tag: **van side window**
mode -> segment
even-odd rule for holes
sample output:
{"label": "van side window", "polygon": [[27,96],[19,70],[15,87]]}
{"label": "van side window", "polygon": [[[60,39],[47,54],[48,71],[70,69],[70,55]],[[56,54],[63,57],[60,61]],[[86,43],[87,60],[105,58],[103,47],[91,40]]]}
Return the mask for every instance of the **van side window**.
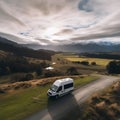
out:
{"label": "van side window", "polygon": [[62,90],[62,86],[60,86],[57,91],[58,92]]}
{"label": "van side window", "polygon": [[68,84],[64,85],[64,89],[66,89],[72,87],[73,87],[73,83]]}

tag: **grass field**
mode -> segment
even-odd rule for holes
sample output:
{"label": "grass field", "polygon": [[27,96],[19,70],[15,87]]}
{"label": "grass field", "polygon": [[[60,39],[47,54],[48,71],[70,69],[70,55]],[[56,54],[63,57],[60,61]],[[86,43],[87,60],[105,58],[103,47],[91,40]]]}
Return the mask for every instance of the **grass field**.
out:
{"label": "grass field", "polygon": [[[21,120],[26,117],[32,114],[45,108],[47,108],[48,103],[48,99],[46,94],[51,84],[48,84],[44,86],[35,87],[27,88],[29,89],[15,91],[7,94],[0,95],[0,120]],[[78,88],[76,87],[81,86],[86,84],[99,78],[95,76],[85,76],[87,77],[83,77],[75,79],[74,84],[75,82],[75,88]]]}
{"label": "grass field", "polygon": [[[89,63],[90,57],[89,60],[86,58],[82,58],[80,59],[78,55],[72,54],[64,54],[60,53],[62,54],[57,54],[53,56],[52,57],[52,61],[57,63],[53,67],[59,70],[59,71],[63,70],[61,71],[66,72],[68,68],[73,67],[75,67],[80,74],[86,74],[97,73],[95,72],[102,74],[104,74],[106,72],[106,68],[105,64],[106,64],[110,61],[106,59],[107,60],[103,59],[91,58],[91,61],[93,61],[97,62],[98,65],[85,65],[79,64],[74,64],[73,61],[80,61],[80,60],[82,61],[87,60]],[[98,64],[103,64],[101,65]]]}
{"label": "grass field", "polygon": [[78,57],[74,56],[76,57],[72,56],[72,57],[69,56],[64,58],[72,62],[78,61],[82,62],[80,61],[88,61],[89,63],[96,62],[97,65],[105,66],[111,61],[113,60],[108,59],[104,59],[94,58],[90,58]]}

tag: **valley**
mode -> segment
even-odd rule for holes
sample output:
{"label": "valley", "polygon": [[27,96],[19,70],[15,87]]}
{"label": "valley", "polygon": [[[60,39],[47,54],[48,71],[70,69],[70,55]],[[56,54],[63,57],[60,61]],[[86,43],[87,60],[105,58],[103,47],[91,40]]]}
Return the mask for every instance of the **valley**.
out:
{"label": "valley", "polygon": [[[6,42],[1,41],[0,54],[0,104],[0,111],[2,111],[0,114],[0,119],[8,120],[21,120],[27,118],[27,117],[32,115],[37,112],[43,111],[49,107],[50,106],[54,106],[54,103],[58,102],[62,99],[66,99],[64,97],[56,101],[52,100],[49,100],[46,94],[51,85],[54,81],[58,79],[70,77],[74,79],[74,81],[75,91],[76,91],[81,88],[90,84],[94,84],[94,82],[100,79],[102,74],[103,75],[109,75],[106,66],[115,59],[111,59],[105,58],[89,57],[85,56],[75,53],[59,52],[44,50],[34,50],[26,48],[21,46],[16,43]],[[114,52],[114,55],[118,56],[118,52],[116,55]],[[48,68],[53,68],[51,69],[46,69]],[[103,80],[106,80],[106,76],[105,79]],[[48,57],[43,57],[46,56]]]}

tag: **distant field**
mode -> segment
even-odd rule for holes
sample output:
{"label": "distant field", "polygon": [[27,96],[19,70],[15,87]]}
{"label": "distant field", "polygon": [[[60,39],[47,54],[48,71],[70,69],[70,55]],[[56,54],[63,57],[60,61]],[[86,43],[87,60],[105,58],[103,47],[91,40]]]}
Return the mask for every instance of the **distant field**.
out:
{"label": "distant field", "polygon": [[[48,107],[48,99],[46,94],[51,84],[46,84],[48,85],[32,87],[24,90],[25,89],[16,91],[6,94],[0,95],[0,120],[21,120],[27,116],[31,115],[31,114],[41,110],[47,107]],[[85,76],[87,77],[83,77],[75,79],[75,88],[89,83],[90,82],[95,80],[99,78],[95,76]],[[54,101],[51,101],[51,105],[53,102]]]}
{"label": "distant field", "polygon": [[78,57],[74,56],[76,57],[72,56],[73,57],[68,56],[70,57],[66,57],[64,58],[72,62],[78,61],[82,62],[80,61],[88,61],[89,63],[94,62],[96,62],[97,65],[105,66],[111,61],[113,60],[111,59],[112,60],[108,59],[104,59],[94,58],[90,58]]}
{"label": "distant field", "polygon": [[90,62],[90,57],[88,61],[88,59],[86,58],[82,58],[80,59],[78,55],[74,54],[70,54],[70,53],[68,54],[57,54],[53,56],[52,57],[52,61],[56,63],[56,65],[52,66],[55,68],[65,73],[66,72],[68,68],[73,67],[75,67],[80,74],[86,74],[97,73],[95,72],[103,73],[103,75],[106,71],[106,67],[105,65],[111,60],[103,59],[91,58],[91,62],[92,61],[94,61],[99,65],[93,65],[95,66],[91,65],[86,66],[88,65],[76,64],[71,63],[74,61],[83,61],[87,59],[87,61]]}

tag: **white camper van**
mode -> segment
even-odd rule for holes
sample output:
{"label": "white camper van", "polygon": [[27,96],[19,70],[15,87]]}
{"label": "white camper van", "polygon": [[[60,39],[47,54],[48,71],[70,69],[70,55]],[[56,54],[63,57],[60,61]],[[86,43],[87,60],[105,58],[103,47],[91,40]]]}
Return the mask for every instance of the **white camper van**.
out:
{"label": "white camper van", "polygon": [[74,88],[73,79],[71,78],[66,78],[62,79],[56,80],[48,91],[47,94],[49,97],[53,97],[57,98],[71,92],[71,90],[72,92]]}

